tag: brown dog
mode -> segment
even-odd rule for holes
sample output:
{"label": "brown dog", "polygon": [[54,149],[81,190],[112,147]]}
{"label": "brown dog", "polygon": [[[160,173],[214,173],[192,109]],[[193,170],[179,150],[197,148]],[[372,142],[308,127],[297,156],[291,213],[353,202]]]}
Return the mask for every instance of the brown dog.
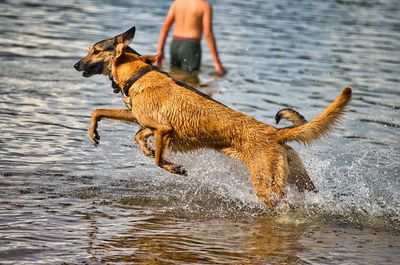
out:
{"label": "brown dog", "polygon": [[[155,142],[155,163],[170,172],[180,174],[184,172],[181,167],[166,161],[164,157],[168,146],[172,151],[186,152],[203,148],[210,148],[241,160],[248,168],[256,195],[267,205],[272,208],[283,196],[286,183],[291,179],[306,183],[302,188],[313,189],[312,184],[297,153],[285,143],[292,141],[308,144],[329,132],[338,121],[344,112],[351,99],[351,89],[347,87],[342,92],[329,107],[313,120],[304,124],[300,121],[296,127],[277,129],[258,121],[253,118],[229,108],[205,96],[183,87],[164,74],[154,70],[145,62],[157,60],[157,56],[140,56],[136,54],[125,52],[130,39],[116,45],[115,55],[112,61],[112,76],[114,80],[125,92],[125,96],[132,106],[130,115],[128,110],[115,110],[112,116],[122,120],[136,118],[141,125],[154,132]],[[96,120],[90,129],[89,135],[95,143],[98,137]]]}
{"label": "brown dog", "polygon": [[[125,43],[125,45],[131,41],[135,32],[134,26],[128,31],[113,38],[101,41],[90,47],[87,55],[74,65],[78,71],[83,71],[83,76],[89,77],[95,74],[100,74],[111,75],[111,61],[115,54],[115,49],[118,44]],[[300,191],[309,190],[316,190],[306,171],[298,154],[289,145],[281,144],[285,150],[287,159],[287,182],[296,185]],[[92,112],[91,125],[89,129],[89,135],[92,141],[96,146],[99,142],[99,138],[97,131],[98,121],[104,118],[133,122],[137,123],[138,121],[130,110],[99,109]],[[152,156],[153,152],[147,145],[147,138],[154,134],[154,128],[144,127],[135,135],[135,139],[145,155]],[[277,113],[276,118],[277,124],[281,118],[283,118],[293,122],[294,126],[299,126],[307,122],[299,113],[289,109],[283,109]],[[124,53],[128,53],[140,55],[128,46],[124,48]],[[152,58],[154,61],[154,56],[139,57],[148,64]],[[185,173],[180,167],[175,166],[175,171],[181,173]],[[124,97],[128,107],[130,106],[130,97]],[[117,87],[114,92],[121,91]],[[181,88],[186,89],[181,83]],[[261,192],[259,196],[263,196]],[[258,190],[255,185],[255,190]],[[208,96],[202,95],[206,98]]]}

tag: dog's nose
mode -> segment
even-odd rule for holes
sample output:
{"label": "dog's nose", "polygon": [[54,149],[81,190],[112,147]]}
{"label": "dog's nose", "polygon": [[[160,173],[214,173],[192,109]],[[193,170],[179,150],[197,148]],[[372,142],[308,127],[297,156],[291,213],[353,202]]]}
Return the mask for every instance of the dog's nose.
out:
{"label": "dog's nose", "polygon": [[80,65],[81,61],[78,61],[78,62],[74,64],[74,68],[79,71],[80,69]]}

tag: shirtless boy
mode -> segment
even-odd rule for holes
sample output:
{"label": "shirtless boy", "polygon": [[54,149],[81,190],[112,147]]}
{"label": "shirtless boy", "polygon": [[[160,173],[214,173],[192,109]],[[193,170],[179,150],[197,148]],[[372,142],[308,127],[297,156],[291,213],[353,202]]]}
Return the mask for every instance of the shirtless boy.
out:
{"label": "shirtless boy", "polygon": [[219,58],[216,42],[212,28],[212,5],[205,0],[176,0],[172,3],[160,32],[158,50],[161,54],[158,65],[165,63],[164,48],[167,36],[172,25],[175,23],[175,27],[170,51],[171,55],[171,67],[178,68],[190,72],[199,70],[201,61],[201,45],[202,33],[204,32],[207,44],[210,50],[214,63],[215,70],[218,75],[222,75],[226,72]]}

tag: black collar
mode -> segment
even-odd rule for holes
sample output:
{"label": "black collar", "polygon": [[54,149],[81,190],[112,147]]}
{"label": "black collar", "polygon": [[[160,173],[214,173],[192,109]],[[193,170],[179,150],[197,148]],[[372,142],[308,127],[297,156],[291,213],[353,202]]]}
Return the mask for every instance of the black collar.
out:
{"label": "black collar", "polygon": [[113,92],[115,93],[119,93],[120,91],[124,94],[122,95],[128,96],[130,88],[134,83],[142,77],[149,72],[153,70],[153,67],[150,65],[147,66],[141,69],[130,77],[127,81],[124,87],[122,89],[119,85],[113,78],[111,75],[109,77],[112,82],[112,88],[114,89]]}
{"label": "black collar", "polygon": [[113,92],[115,93],[119,93],[121,90],[119,86],[114,80],[111,74],[109,77],[109,78],[112,83]]}
{"label": "black collar", "polygon": [[138,80],[149,72],[153,70],[153,67],[150,65],[141,69],[129,78],[125,85],[122,89],[123,94],[126,96],[128,96],[130,87]]}

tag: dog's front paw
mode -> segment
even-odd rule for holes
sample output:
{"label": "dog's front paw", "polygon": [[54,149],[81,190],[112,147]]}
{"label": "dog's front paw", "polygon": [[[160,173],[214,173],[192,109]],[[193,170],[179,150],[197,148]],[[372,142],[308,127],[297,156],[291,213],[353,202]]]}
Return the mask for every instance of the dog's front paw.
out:
{"label": "dog's front paw", "polygon": [[90,129],[89,132],[89,137],[91,141],[94,145],[96,148],[99,145],[100,141],[100,137],[96,130],[91,131]]}

